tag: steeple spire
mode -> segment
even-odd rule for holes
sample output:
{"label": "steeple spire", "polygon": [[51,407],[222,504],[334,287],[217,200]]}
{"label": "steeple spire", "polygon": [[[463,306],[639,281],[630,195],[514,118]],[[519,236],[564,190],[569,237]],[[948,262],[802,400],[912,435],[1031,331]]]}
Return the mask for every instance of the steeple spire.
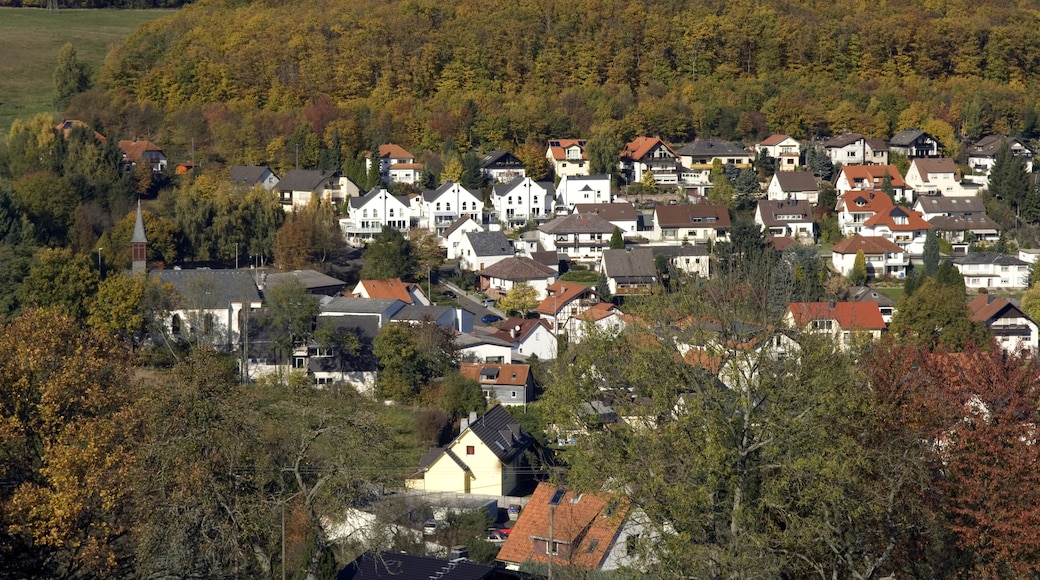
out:
{"label": "steeple spire", "polygon": [[139,198],[137,209],[134,229],[131,241],[132,259],[132,274],[144,274],[146,271],[146,248],[147,240],[144,227],[141,205]]}

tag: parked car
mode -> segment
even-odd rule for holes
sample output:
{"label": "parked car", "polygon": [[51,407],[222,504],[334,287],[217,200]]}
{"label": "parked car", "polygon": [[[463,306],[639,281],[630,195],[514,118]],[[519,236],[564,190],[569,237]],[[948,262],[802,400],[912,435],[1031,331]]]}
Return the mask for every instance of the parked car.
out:
{"label": "parked car", "polygon": [[512,532],[512,528],[506,527],[495,526],[487,529],[488,533],[498,533],[504,536],[508,537]]}
{"label": "parked car", "polygon": [[435,534],[438,530],[440,526],[440,522],[434,519],[430,519],[425,521],[423,527],[423,531],[425,535],[431,535]]}
{"label": "parked car", "polygon": [[497,531],[495,532],[488,533],[484,539],[489,542],[498,545],[504,544],[507,540],[507,536]]}
{"label": "parked car", "polygon": [[492,314],[488,314],[481,318],[481,322],[485,324],[492,324],[499,321],[504,320],[500,316]]}
{"label": "parked car", "polygon": [[454,299],[457,299],[457,295],[454,291],[448,290],[446,290],[442,292],[443,296]]}

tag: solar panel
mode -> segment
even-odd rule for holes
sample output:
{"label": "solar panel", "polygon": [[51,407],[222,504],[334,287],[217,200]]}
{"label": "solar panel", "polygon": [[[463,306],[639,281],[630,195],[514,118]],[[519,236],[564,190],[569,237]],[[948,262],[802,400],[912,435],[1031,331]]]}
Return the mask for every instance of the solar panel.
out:
{"label": "solar panel", "polygon": [[559,504],[566,492],[566,490],[561,488],[557,488],[548,503],[551,506],[555,506]]}

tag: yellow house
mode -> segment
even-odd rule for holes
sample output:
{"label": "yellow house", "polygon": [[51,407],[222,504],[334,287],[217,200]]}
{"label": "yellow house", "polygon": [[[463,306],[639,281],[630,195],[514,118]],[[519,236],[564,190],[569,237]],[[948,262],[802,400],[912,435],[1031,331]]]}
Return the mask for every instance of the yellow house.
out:
{"label": "yellow house", "polygon": [[535,442],[534,438],[520,427],[502,406],[496,405],[479,417],[473,412],[468,419],[463,419],[458,436],[445,447],[432,449],[421,458],[419,476],[407,481],[407,488],[433,492],[449,492],[485,495],[511,495],[522,481],[529,476],[530,470],[524,454]]}

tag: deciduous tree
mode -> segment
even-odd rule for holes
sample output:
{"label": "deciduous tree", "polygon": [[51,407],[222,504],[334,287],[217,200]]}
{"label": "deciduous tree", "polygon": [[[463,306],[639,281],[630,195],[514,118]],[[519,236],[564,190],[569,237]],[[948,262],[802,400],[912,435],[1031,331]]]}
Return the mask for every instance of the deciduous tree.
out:
{"label": "deciduous tree", "polygon": [[408,242],[400,232],[388,227],[383,227],[382,231],[368,245],[362,253],[363,264],[360,273],[361,279],[376,279],[399,278],[406,280],[414,279],[416,263],[416,259]]}
{"label": "deciduous tree", "polygon": [[515,312],[522,316],[532,309],[538,304],[537,293],[534,288],[525,283],[516,283],[499,301],[498,306],[508,313]]}

